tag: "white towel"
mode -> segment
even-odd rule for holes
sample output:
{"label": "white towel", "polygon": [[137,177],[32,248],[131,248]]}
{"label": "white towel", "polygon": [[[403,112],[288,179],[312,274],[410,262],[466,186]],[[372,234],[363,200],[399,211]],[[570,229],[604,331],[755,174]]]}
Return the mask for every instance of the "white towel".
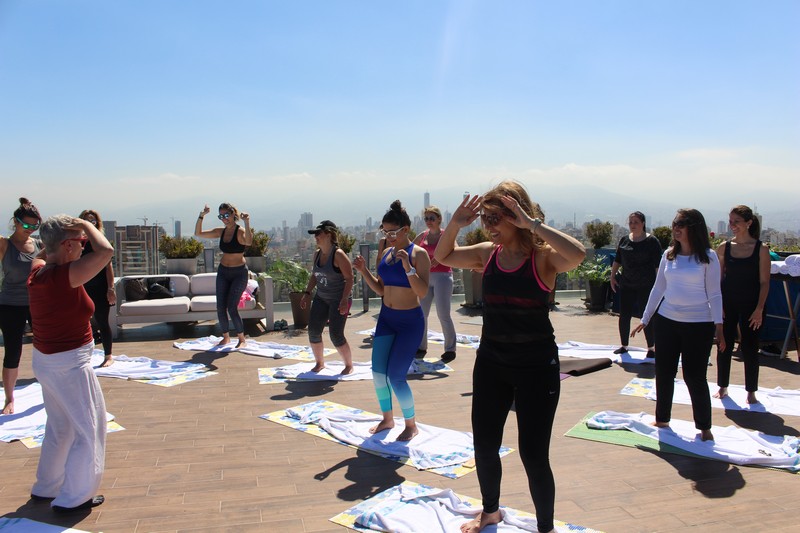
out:
{"label": "white towel", "polygon": [[88,533],[83,530],[48,524],[24,518],[0,518],[0,532],[41,533]]}
{"label": "white towel", "polygon": [[[246,346],[238,350],[242,353],[277,359],[285,358],[290,359],[313,359],[313,353],[310,346],[305,345],[292,345],[273,342],[264,342],[248,340]],[[324,355],[334,354],[336,350],[328,349],[324,349]]]}
{"label": "white towel", "polygon": [[[478,349],[480,342],[480,336],[461,334],[456,334],[456,341],[458,345]],[[427,330],[427,341],[438,344],[444,344],[444,334],[434,330]],[[355,333],[357,334],[374,336],[375,328],[370,328],[372,329],[362,330]]]}
{"label": "white towel", "polygon": [[584,343],[575,341],[566,341],[568,342],[557,344],[559,356],[571,357],[587,359],[598,358],[608,358],[617,363],[642,364],[654,364],[655,359],[647,357],[647,349],[629,346],[626,353],[618,354],[613,354],[614,350],[618,349],[620,345],[605,345]]}
{"label": "white towel", "polygon": [[792,436],[773,436],[732,426],[723,427],[712,426],[715,441],[702,441],[692,422],[673,419],[669,428],[657,428],[653,426],[654,417],[644,413],[622,413],[611,411],[603,411],[588,419],[586,423],[588,427],[595,429],[614,430],[628,430],[660,442],[674,446],[697,455],[738,465],[758,465],[789,470],[795,472],[800,471],[800,454],[798,450],[800,438]]}
{"label": "white towel", "polygon": [[318,425],[324,430],[338,440],[367,450],[409,458],[417,469],[427,469],[461,464],[474,457],[472,433],[462,432],[417,423],[419,434],[410,441],[400,442],[395,440],[404,429],[404,420],[399,417],[395,418],[395,428],[376,434],[369,433],[369,429],[381,420],[381,416],[368,413],[355,413],[351,410],[324,410],[312,404],[286,409],[287,415],[299,419],[302,423]]}
{"label": "white towel", "polygon": [[210,369],[204,365],[197,363],[156,360],[145,357],[130,358],[124,355],[114,356],[114,363],[107,367],[99,367],[104,357],[103,350],[95,350],[92,356],[91,363],[98,377],[104,377],[133,380],[142,379],[162,379],[195,372],[202,372]]}
{"label": "white towel", "polygon": [[238,339],[233,339],[227,344],[223,346],[218,346],[218,344],[222,339],[222,337],[213,336],[210,336],[182,342],[174,342],[173,346],[181,350],[198,351],[225,352],[235,351],[238,343]]}
{"label": "white towel", "polygon": [[370,362],[353,362],[353,373],[345,375],[340,374],[344,368],[344,363],[340,361],[326,362],[326,367],[319,372],[310,372],[316,363],[299,363],[287,366],[275,368],[273,372],[273,377],[284,379],[314,380],[335,381],[347,381],[368,380],[372,380],[372,371]]}
{"label": "white towel", "polygon": [[800,265],[800,254],[794,254],[785,258],[785,263],[790,266],[795,264]]}

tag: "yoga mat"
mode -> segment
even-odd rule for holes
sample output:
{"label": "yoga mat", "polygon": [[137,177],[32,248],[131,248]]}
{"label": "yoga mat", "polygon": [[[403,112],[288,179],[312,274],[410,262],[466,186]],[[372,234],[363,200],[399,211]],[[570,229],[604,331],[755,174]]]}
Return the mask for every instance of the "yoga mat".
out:
{"label": "yoga mat", "polygon": [[574,341],[567,341],[566,343],[558,343],[559,357],[570,357],[586,359],[609,358],[614,363],[637,364],[654,364],[655,360],[652,358],[646,358],[647,350],[643,348],[632,347],[628,347],[628,351],[622,354],[615,354],[613,353],[620,345],[607,345],[591,344]]}
{"label": "yoga mat", "polygon": [[[26,448],[32,449],[41,447],[44,437],[44,432],[35,436],[18,439]],[[124,430],[126,429],[113,420],[109,420],[107,423],[107,434],[108,434]]]}
{"label": "yoga mat", "polygon": [[[259,418],[274,422],[342,445],[357,449],[406,465],[414,465],[409,457],[405,457],[358,447],[338,439],[333,436],[314,423],[304,423],[297,419],[287,415],[287,410],[282,410],[262,415]],[[371,416],[379,419],[380,415],[325,400],[320,400],[299,406],[294,409],[318,409],[331,411],[340,410],[349,410],[354,416]],[[429,469],[425,470],[453,479],[461,477],[475,470],[474,460],[467,460],[460,464]],[[511,448],[501,447],[499,455],[502,457],[512,452]]]}
{"label": "yoga mat", "polygon": [[[746,400],[747,392],[743,385],[729,385],[728,390],[728,397],[721,399],[712,397],[718,391],[718,385],[713,382],[708,382],[709,392],[712,407],[723,409],[796,416],[800,415],[800,390],[784,390],[779,387],[773,388],[760,388],[757,393],[758,403],[749,405]],[[621,390],[620,394],[655,400],[656,396],[655,379],[634,378]],[[684,380],[675,379],[675,387],[673,397],[673,403],[691,405],[691,399]]]}
{"label": "yoga mat", "polygon": [[560,367],[560,373],[575,376],[580,376],[601,370],[610,367],[612,363],[611,359],[607,358],[584,359],[579,358],[559,357]]}
{"label": "yoga mat", "polygon": [[[398,517],[394,522],[406,523],[408,528],[391,527],[391,531],[407,531],[431,533],[450,533],[458,530],[458,526],[476,516],[482,508],[480,500],[437,488],[408,481],[405,481],[399,485],[390,488],[364,501],[329,519],[332,522],[350,529],[363,532],[381,530],[387,525],[391,525],[393,513],[402,513],[410,518],[424,521],[424,526],[415,527],[413,523],[409,524],[404,517]],[[536,531],[535,526],[535,515],[506,507],[500,507],[508,522],[522,522],[534,529],[525,529],[514,527],[509,523],[504,523],[500,531],[506,531],[510,533],[517,531]],[[430,508],[423,509],[424,503],[432,503],[441,510],[441,502],[447,499],[438,495],[443,492],[463,511],[463,515],[444,513],[438,515],[451,519],[445,525],[441,524],[440,520],[430,516]],[[570,531],[588,533],[597,533],[592,529],[555,520],[554,524],[558,531]],[[488,532],[498,531],[497,526],[484,529]],[[376,529],[371,529],[366,525],[373,525]]]}
{"label": "yoga mat", "polygon": [[238,339],[234,339],[224,346],[218,346],[218,344],[222,339],[222,337],[218,337],[213,335],[192,340],[181,342],[173,342],[174,347],[182,350],[195,351],[224,352],[229,352],[237,350]]}
{"label": "yoga mat", "polygon": [[217,375],[217,372],[205,371],[195,372],[179,374],[180,375],[159,379],[153,379],[131,380],[140,383],[164,387],[171,387],[184,384],[205,378]]}
{"label": "yoga mat", "polygon": [[53,525],[31,520],[26,518],[0,518],[0,531],[5,532],[44,533],[89,533],[85,531],[61,526]]}
{"label": "yoga mat", "polygon": [[[272,342],[264,342],[249,340],[247,345],[238,351],[245,354],[278,359],[289,359],[308,362],[313,362],[315,359],[310,346],[291,345]],[[334,349],[327,348],[323,350],[323,358],[338,352]]]}
{"label": "yoga mat", "polygon": [[[284,383],[288,381],[347,381],[372,380],[371,362],[355,362],[353,374],[343,375],[339,372],[345,367],[342,362],[326,362],[326,368],[318,373],[309,372],[315,363],[300,363],[288,366],[271,368],[258,368],[259,384]],[[408,375],[433,374],[443,372],[453,372],[452,368],[438,359],[428,359],[426,360],[414,360],[409,369]]]}
{"label": "yoga mat", "polygon": [[104,351],[95,348],[91,358],[91,363],[97,376],[130,380],[163,379],[189,373],[204,372],[210,369],[206,366],[199,363],[166,361],[152,359],[145,357],[128,357],[124,355],[113,356],[113,363],[107,367],[99,367],[104,358]]}

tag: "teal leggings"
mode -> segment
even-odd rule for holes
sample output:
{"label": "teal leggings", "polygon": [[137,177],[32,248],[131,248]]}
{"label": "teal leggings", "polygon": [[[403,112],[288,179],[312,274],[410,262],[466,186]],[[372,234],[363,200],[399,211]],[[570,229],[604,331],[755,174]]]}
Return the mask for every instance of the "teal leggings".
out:
{"label": "teal leggings", "polygon": [[373,380],[381,412],[392,411],[392,392],[393,390],[405,418],[413,418],[415,414],[413,396],[407,381],[407,374],[424,332],[424,317],[421,307],[407,310],[397,310],[383,306],[379,315],[373,343],[372,362]]}

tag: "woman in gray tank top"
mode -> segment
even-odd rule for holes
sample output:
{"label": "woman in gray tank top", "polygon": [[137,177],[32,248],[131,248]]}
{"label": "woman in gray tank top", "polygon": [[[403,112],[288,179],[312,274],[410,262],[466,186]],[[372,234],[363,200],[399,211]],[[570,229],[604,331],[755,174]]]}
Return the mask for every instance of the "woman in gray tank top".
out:
{"label": "woman in gray tank top", "polygon": [[316,286],[316,293],[312,301],[308,328],[309,340],[316,362],[312,372],[318,372],[325,368],[322,334],[326,321],[329,326],[329,334],[332,342],[342,358],[345,366],[341,374],[349,374],[353,371],[351,350],[344,335],[344,329],[351,302],[350,297],[354,280],[352,266],[346,254],[338,246],[338,233],[337,226],[329,220],[324,220],[313,230],[309,230],[309,234],[314,234],[318,249],[314,256],[314,261],[312,275],[301,299],[301,307],[306,309],[313,290]]}
{"label": "woman in gray tank top", "polygon": [[32,260],[39,254],[41,247],[40,239],[32,238],[31,234],[38,230],[41,220],[38,209],[25,198],[19,198],[20,205],[14,212],[11,222],[13,232],[8,238],[0,237],[0,260],[2,264],[3,278],[0,288],[0,328],[2,332],[4,344],[4,356],[2,374],[2,379],[5,396],[5,402],[2,414],[14,414],[14,388],[17,382],[25,325],[30,319],[27,286],[27,280],[30,273]]}

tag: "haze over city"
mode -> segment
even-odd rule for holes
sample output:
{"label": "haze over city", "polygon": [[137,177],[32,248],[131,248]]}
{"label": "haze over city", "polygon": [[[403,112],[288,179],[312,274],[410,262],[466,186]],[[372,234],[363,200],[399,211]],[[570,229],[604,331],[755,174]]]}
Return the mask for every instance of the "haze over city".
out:
{"label": "haze over city", "polygon": [[758,208],[767,227],[798,232],[800,185],[800,41],[797,37],[800,3],[794,1],[548,2],[523,1],[295,2],[26,1],[4,0],[0,2],[0,173],[4,193],[1,211],[10,217],[19,196],[29,197],[45,215],[94,208],[120,224],[161,223],[170,233],[176,218],[189,233],[202,206],[228,201],[249,212],[257,229],[296,224],[303,211],[348,226],[379,218],[397,197],[416,215],[427,190],[433,203],[452,212],[465,192],[480,193],[504,178],[520,179],[557,224],[601,219],[623,224],[629,211],[643,210],[653,223],[668,223],[678,207],[699,207],[712,227],[737,203]]}

